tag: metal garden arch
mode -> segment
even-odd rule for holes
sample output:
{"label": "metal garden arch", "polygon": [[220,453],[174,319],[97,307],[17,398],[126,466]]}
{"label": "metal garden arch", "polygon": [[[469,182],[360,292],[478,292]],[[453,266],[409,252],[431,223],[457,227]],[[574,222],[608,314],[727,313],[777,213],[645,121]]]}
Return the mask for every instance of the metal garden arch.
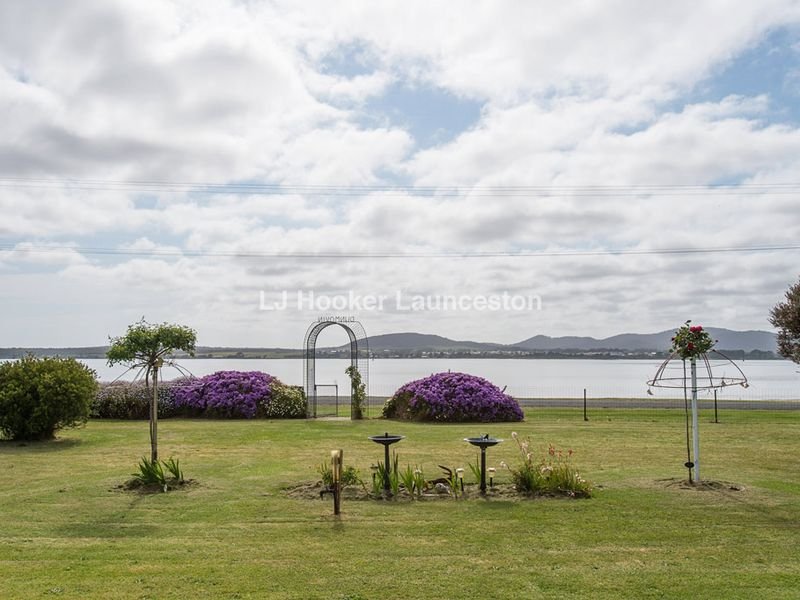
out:
{"label": "metal garden arch", "polygon": [[[304,384],[307,401],[307,416],[314,419],[317,415],[317,386],[315,376],[316,342],[319,335],[324,329],[332,325],[340,325],[347,333],[350,340],[350,354],[351,366],[357,368],[365,387],[367,402],[369,401],[369,349],[368,340],[363,325],[353,317],[337,317],[322,317],[310,325],[305,334],[304,347]],[[351,419],[353,414],[352,400],[355,396],[355,390],[351,388]]]}

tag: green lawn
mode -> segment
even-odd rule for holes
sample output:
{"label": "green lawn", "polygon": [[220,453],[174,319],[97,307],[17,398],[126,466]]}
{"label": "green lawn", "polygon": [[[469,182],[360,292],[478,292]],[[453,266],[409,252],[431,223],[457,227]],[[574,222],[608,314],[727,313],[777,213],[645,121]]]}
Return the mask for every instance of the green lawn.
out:
{"label": "green lawn", "polygon": [[[701,421],[703,478],[738,483],[743,491],[683,489],[667,480],[685,476],[682,414],[664,411],[609,411],[585,424],[575,412],[535,410],[523,424],[477,426],[335,421],[268,422],[163,420],[159,426],[161,455],[180,457],[187,476],[199,480],[198,486],[166,494],[142,495],[117,490],[149,448],[146,422],[95,421],[80,429],[63,432],[56,442],[28,445],[0,442],[0,598],[316,598],[337,599],[434,598],[800,598],[800,414],[782,415],[779,421],[757,412],[726,413],[720,424]],[[401,464],[421,464],[433,476],[439,463],[466,467],[476,454],[461,438],[486,432],[508,440],[489,451],[490,464],[517,459],[510,431],[530,436],[541,449],[549,442],[573,450],[582,474],[601,487],[592,499],[489,500],[397,502],[345,501],[341,518],[332,517],[332,502],[288,498],[283,487],[317,478],[315,468],[336,447],[366,476],[382,449],[365,438],[386,430],[408,436],[397,447]]]}

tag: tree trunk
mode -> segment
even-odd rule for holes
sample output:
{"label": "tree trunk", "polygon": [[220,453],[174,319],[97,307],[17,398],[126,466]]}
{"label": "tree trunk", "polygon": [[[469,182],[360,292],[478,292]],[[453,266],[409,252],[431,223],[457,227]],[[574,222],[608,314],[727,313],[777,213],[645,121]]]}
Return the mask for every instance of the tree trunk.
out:
{"label": "tree trunk", "polygon": [[151,452],[151,462],[154,463],[158,460],[157,435],[158,405],[158,366],[154,366],[152,371],[153,381],[153,394],[150,409],[150,430]]}

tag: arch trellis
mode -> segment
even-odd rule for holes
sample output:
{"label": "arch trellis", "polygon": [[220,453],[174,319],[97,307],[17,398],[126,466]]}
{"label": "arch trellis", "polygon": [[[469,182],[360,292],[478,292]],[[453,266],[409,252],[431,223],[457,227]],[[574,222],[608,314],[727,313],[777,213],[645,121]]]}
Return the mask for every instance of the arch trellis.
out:
{"label": "arch trellis", "polygon": [[[307,401],[307,416],[314,419],[317,415],[317,390],[315,365],[316,359],[316,344],[318,336],[323,330],[332,325],[339,325],[346,331],[350,340],[350,355],[351,365],[357,368],[359,372],[366,391],[367,403],[366,411],[369,411],[369,348],[368,339],[363,326],[359,321],[349,317],[343,318],[332,317],[328,318],[321,318],[310,325],[306,332],[304,342],[304,385]],[[355,396],[355,390],[351,389],[351,418],[353,414],[352,400]]]}

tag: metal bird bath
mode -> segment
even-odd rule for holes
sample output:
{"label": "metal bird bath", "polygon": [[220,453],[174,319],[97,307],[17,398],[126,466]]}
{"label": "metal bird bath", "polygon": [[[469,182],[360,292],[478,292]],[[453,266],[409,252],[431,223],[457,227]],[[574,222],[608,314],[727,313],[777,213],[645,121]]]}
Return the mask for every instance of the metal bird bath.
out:
{"label": "metal bird bath", "polygon": [[479,447],[481,452],[480,469],[481,474],[480,483],[480,490],[482,494],[486,494],[486,448],[493,446],[503,441],[502,439],[492,438],[487,434],[481,437],[476,437],[464,438],[464,440],[472,445]]}
{"label": "metal bird bath", "polygon": [[390,435],[387,431],[383,435],[371,436],[368,438],[374,442],[383,445],[385,450],[384,475],[384,492],[389,494],[391,489],[389,471],[390,467],[389,446],[404,439],[406,436],[398,435]]}

